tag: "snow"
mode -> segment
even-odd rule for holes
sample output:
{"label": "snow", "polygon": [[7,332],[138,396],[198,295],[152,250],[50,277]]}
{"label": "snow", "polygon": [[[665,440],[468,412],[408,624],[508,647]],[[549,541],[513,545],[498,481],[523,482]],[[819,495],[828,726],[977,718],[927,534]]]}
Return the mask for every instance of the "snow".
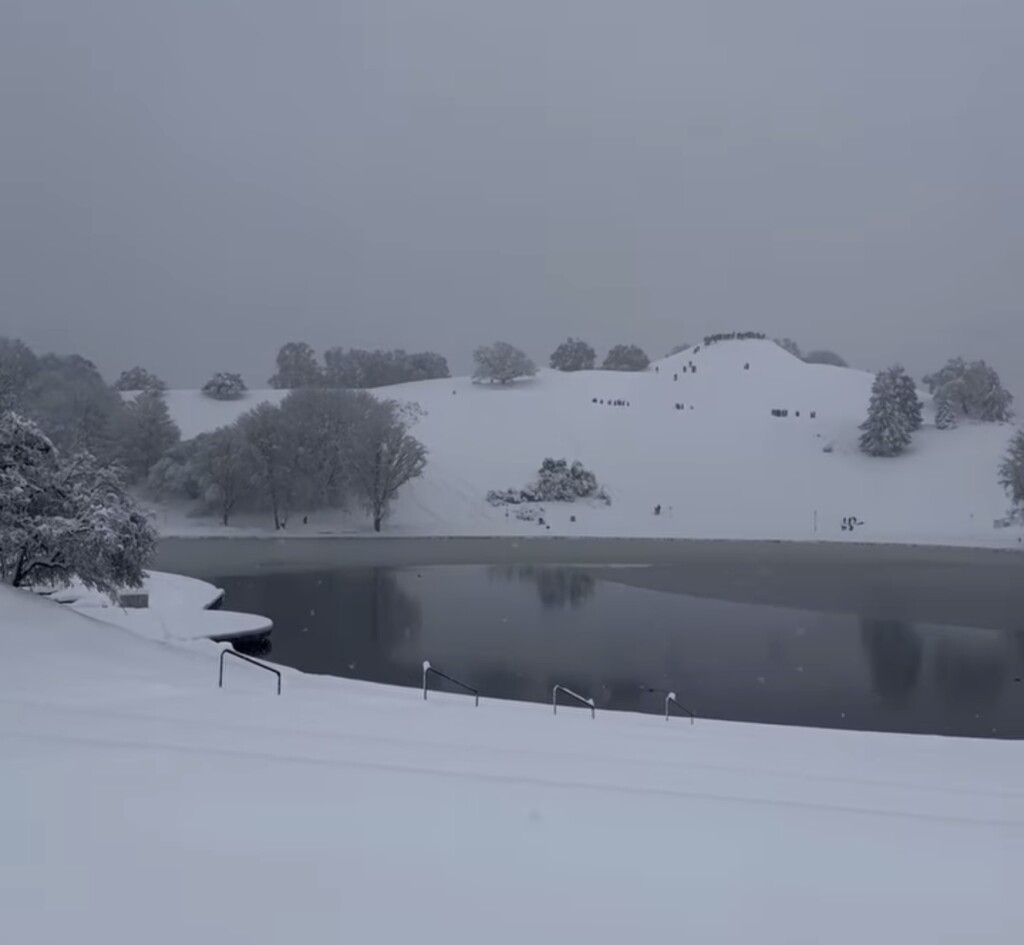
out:
{"label": "snow", "polygon": [[123,608],[104,595],[86,588],[77,582],[46,595],[50,599],[100,620],[123,628],[150,639],[198,640],[203,639],[227,640],[269,634],[274,623],[264,616],[221,610],[207,610],[223,598],[223,590],[199,579],[158,571],[147,572],[142,591],[149,594],[148,608]]}
{"label": "snow", "polygon": [[153,643],[31,594],[0,586],[0,785],[0,906],[4,941],[42,945],[244,941],[248,943],[435,940],[520,944],[526,940],[606,942],[675,938],[716,943],[1018,942],[1024,909],[1015,881],[1024,866],[1024,756],[1016,743],[792,729],[608,713],[565,707],[556,717],[543,707],[431,694],[285,672],[280,698],[269,675],[244,663],[230,663],[219,691],[215,644]]}
{"label": "snow", "polygon": [[[149,571],[139,592],[149,595],[149,609],[162,611],[171,610],[202,610],[213,606],[224,597],[223,589],[195,578],[158,571]],[[114,606],[106,595],[85,588],[78,582],[73,582],[71,586],[57,590],[48,595],[54,600],[79,607],[107,607]]]}
{"label": "snow", "polygon": [[[929,404],[925,423],[906,455],[892,459],[869,458],[858,451],[858,427],[865,417],[873,375],[859,370],[805,364],[769,341],[723,342],[666,358],[641,373],[594,371],[565,374],[543,369],[535,379],[508,385],[473,384],[468,378],[428,381],[381,389],[377,394],[419,404],[427,413],[412,431],[430,450],[425,476],[403,488],[386,529],[390,535],[553,535],[818,540],[1018,547],[1021,529],[993,529],[993,521],[1004,516],[1009,503],[996,480],[996,470],[1013,431],[1007,424],[965,424],[948,432],[935,429]],[[580,460],[612,494],[612,507],[596,502],[545,506],[545,526],[521,521],[484,501],[488,490],[525,487],[546,457]],[[254,391],[238,402],[215,402],[195,391],[172,391],[167,394],[170,411],[186,437],[229,423],[261,401],[280,402],[286,391]],[[163,508],[157,520],[163,534],[253,534],[267,531],[268,515],[238,517],[239,528],[222,528],[210,519],[196,520]],[[370,532],[365,518],[318,511],[306,527],[293,515],[287,536]],[[840,530],[841,519],[852,514],[867,524],[851,533]],[[592,398],[629,401],[628,407],[593,404]],[[774,408],[790,411],[786,419],[770,416]],[[682,371],[692,362],[698,372]]]}

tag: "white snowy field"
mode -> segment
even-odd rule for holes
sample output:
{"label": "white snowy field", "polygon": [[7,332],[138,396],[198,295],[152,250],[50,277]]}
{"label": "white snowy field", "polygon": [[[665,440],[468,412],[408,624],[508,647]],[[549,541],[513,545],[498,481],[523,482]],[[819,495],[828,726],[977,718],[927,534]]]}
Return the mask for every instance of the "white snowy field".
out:
{"label": "white snowy field", "polygon": [[[413,432],[430,450],[425,477],[403,488],[386,530],[400,535],[553,535],[828,540],[992,546],[1018,546],[1022,529],[993,529],[993,521],[1005,515],[1009,503],[996,481],[996,470],[1013,430],[1012,426],[967,424],[950,431],[935,430],[928,405],[925,424],[906,456],[874,460],[857,451],[858,427],[866,413],[873,375],[857,370],[805,364],[769,341],[724,342],[664,359],[641,374],[599,371],[570,374],[544,370],[535,379],[507,386],[474,384],[467,378],[423,382],[382,389],[379,395],[418,403],[426,413]],[[547,456],[581,461],[596,474],[613,498],[613,506],[581,504],[545,507],[546,527],[520,521],[485,502],[487,490],[526,486]],[[263,400],[279,402],[285,391],[254,391],[238,402],[215,402],[193,390],[168,393],[169,409],[187,438],[230,422]],[[252,533],[267,529],[267,516],[238,517],[236,529],[162,508],[157,519],[164,534]],[[287,536],[368,532],[365,518],[317,512],[306,526],[294,514]],[[865,523],[851,534],[840,529],[841,519],[852,514]],[[774,408],[790,411],[786,419],[771,416]],[[610,406],[607,401],[626,401],[630,406]]]}
{"label": "white snowy field", "polygon": [[288,672],[279,698],[270,674],[229,659],[226,689],[216,689],[217,646],[156,643],[23,592],[0,587],[0,923],[2,940],[20,945],[330,942],[603,942],[676,940],[706,943],[1017,943],[1024,919],[1018,880],[1024,865],[1024,758],[1019,743],[817,731],[653,717],[544,708],[431,694]]}

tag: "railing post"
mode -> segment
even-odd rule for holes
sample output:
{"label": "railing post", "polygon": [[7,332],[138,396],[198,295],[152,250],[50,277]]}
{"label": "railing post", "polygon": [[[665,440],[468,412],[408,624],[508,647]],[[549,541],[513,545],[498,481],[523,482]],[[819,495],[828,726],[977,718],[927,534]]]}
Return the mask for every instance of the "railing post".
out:
{"label": "railing post", "polygon": [[667,722],[670,717],[670,702],[674,701],[676,697],[675,692],[669,692],[666,697],[665,702],[665,718]]}
{"label": "railing post", "polygon": [[422,684],[423,688],[423,699],[427,701],[427,691],[428,673],[431,667],[430,662],[425,660],[423,664]]}

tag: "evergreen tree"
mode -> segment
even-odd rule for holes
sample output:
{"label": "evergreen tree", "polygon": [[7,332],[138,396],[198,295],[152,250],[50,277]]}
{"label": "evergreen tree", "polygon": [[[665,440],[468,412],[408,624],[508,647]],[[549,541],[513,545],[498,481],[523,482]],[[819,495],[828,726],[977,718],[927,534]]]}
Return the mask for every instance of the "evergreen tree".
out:
{"label": "evergreen tree", "polygon": [[1016,433],[1010,441],[1008,451],[999,468],[999,481],[1007,493],[1018,512],[1024,512],[1024,429]]}
{"label": "evergreen tree", "polygon": [[592,370],[596,362],[596,353],[592,346],[583,340],[570,337],[556,348],[550,358],[550,366],[554,369],[567,372],[586,370]]}
{"label": "evergreen tree", "polygon": [[119,424],[120,432],[118,439],[119,455],[131,482],[138,482],[146,477],[151,467],[169,450],[181,441],[180,431],[171,417],[162,393],[157,390],[144,390],[125,405],[123,417]]}
{"label": "evergreen tree", "polygon": [[935,400],[935,424],[938,429],[945,430],[953,428],[957,425],[956,416],[956,412],[950,400],[946,397],[936,395]]}
{"label": "evergreen tree", "polygon": [[901,365],[896,365],[889,369],[899,407],[906,418],[909,431],[914,433],[923,426],[923,405],[917,394],[916,386],[913,380]]}
{"label": "evergreen tree", "polygon": [[890,368],[877,374],[873,385],[867,419],[861,426],[860,449],[870,456],[889,457],[900,455],[912,441],[911,419],[908,415],[906,407],[902,402],[897,380],[903,369]]}

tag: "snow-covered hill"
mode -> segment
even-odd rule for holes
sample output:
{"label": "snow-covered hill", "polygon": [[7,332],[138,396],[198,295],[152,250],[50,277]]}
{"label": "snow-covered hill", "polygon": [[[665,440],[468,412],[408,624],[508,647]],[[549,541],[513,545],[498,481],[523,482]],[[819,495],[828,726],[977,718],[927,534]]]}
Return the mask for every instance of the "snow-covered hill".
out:
{"label": "snow-covered hill", "polygon": [[[398,534],[532,534],[914,541],[959,544],[1017,544],[1019,533],[993,530],[993,520],[1005,514],[1008,503],[996,481],[996,468],[1012,431],[1008,426],[966,424],[952,431],[936,431],[926,408],[926,424],[907,454],[895,459],[870,459],[857,451],[858,426],[865,416],[873,376],[863,371],[803,363],[768,340],[718,343],[661,360],[644,373],[541,371],[535,379],[508,386],[474,384],[467,378],[423,382],[383,389],[380,395],[419,403],[426,412],[414,432],[427,446],[431,455],[425,477],[404,489],[387,529]],[[488,489],[525,486],[546,456],[579,460],[594,470],[613,498],[613,506],[547,506],[544,526],[523,522],[484,502]],[[284,391],[253,392],[238,402],[213,402],[194,390],[168,393],[170,410],[187,438],[231,421],[262,400],[280,401]],[[363,521],[342,523],[315,515],[315,526],[365,530]],[[840,529],[842,518],[851,515],[866,523],[851,534]],[[786,417],[772,416],[772,409],[789,411]]]}
{"label": "snow-covered hill", "polygon": [[526,940],[619,942],[625,929],[633,939],[734,943],[988,942],[1019,942],[1024,910],[1014,882],[1024,866],[1024,808],[1021,752],[1013,742],[826,731],[602,713],[483,700],[477,710],[470,699],[333,679],[286,671],[281,697],[271,676],[237,660],[228,663],[225,689],[217,690],[217,647],[154,642],[0,585],[0,909],[4,942],[34,945],[243,942],[250,944],[437,941],[519,945]]}

